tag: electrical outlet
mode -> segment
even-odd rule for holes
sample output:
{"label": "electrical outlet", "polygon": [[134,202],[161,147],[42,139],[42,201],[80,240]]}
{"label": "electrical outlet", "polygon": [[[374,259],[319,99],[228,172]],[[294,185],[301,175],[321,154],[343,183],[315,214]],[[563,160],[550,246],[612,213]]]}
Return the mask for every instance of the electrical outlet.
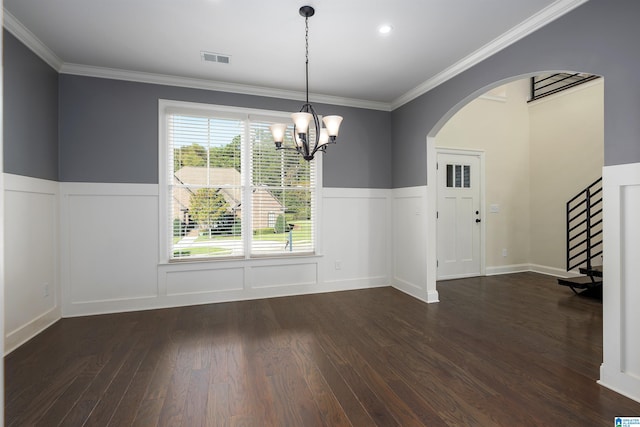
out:
{"label": "electrical outlet", "polygon": [[502,255],[503,257],[507,257],[507,250],[508,249],[504,248],[502,250]]}
{"label": "electrical outlet", "polygon": [[43,293],[45,298],[49,296],[50,292],[49,287],[49,283],[45,282],[43,285]]}
{"label": "electrical outlet", "polygon": [[342,264],[342,262],[338,260],[336,260],[335,263],[335,270],[341,270]]}

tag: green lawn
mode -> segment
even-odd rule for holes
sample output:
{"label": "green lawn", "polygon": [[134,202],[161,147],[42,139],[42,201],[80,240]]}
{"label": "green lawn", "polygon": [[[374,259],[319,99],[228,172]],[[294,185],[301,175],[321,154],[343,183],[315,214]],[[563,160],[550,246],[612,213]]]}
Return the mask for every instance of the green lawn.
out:
{"label": "green lawn", "polygon": [[[293,238],[293,242],[312,241],[312,232],[311,221],[307,220],[302,220],[300,221],[293,221],[291,222],[294,226],[292,238]],[[253,240],[260,240],[258,241],[266,240],[287,241],[289,237],[287,233],[274,233],[268,232],[266,233],[254,234]],[[200,235],[195,241],[201,242],[221,240],[241,240],[240,236],[221,235],[215,236]]]}
{"label": "green lawn", "polygon": [[174,250],[174,256],[179,257],[181,252],[184,256],[205,255],[221,255],[230,254],[233,252],[229,249],[220,248],[213,246],[202,246],[200,247],[193,247],[181,249]]}
{"label": "green lawn", "polygon": [[[240,236],[221,235],[209,237],[210,236],[202,235],[195,240],[204,246],[191,246],[174,250],[173,253],[175,258],[194,256],[210,256],[231,255],[233,250],[217,247],[216,243],[219,242],[233,240],[241,240]],[[295,225],[291,234],[294,248],[298,244],[302,244],[312,241],[312,226],[311,221],[307,220],[289,222]],[[275,241],[284,244],[289,240],[289,232],[283,233],[274,233],[269,230],[265,230],[254,235],[252,240],[259,241]],[[178,243],[181,239],[175,236],[173,239],[174,244]]]}
{"label": "green lawn", "polygon": [[199,242],[213,241],[220,240],[239,240],[242,238],[238,235],[213,235],[210,237],[207,235],[202,234],[197,237],[196,241]]}

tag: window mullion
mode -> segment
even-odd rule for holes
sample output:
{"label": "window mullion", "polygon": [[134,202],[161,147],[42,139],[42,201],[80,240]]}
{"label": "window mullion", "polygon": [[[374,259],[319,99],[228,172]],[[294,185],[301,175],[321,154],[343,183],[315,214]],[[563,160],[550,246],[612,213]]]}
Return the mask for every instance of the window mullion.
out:
{"label": "window mullion", "polygon": [[252,218],[252,201],[253,181],[251,160],[253,156],[251,144],[250,129],[250,121],[248,117],[244,121],[244,129],[241,144],[241,158],[243,174],[241,175],[242,199],[243,206],[242,213],[242,234],[245,250],[245,258],[251,258],[251,251],[253,235]]}

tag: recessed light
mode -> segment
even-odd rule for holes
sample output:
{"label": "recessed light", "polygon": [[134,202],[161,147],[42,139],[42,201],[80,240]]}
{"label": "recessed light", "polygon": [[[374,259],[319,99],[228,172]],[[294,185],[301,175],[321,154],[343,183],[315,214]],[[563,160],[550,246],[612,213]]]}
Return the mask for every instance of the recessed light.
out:
{"label": "recessed light", "polygon": [[381,34],[387,34],[391,32],[393,28],[392,26],[387,24],[384,24],[378,27],[378,32]]}

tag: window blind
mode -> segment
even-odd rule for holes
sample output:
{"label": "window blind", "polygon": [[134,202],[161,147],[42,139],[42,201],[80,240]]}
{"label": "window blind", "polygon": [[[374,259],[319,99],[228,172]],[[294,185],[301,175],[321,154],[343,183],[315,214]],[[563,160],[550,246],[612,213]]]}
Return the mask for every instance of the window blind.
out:
{"label": "window blind", "polygon": [[243,256],[244,250],[241,230],[242,206],[242,172],[241,151],[244,126],[243,121],[191,115],[171,114],[168,119],[169,183],[170,201],[169,205],[172,235],[171,258],[217,257],[226,256]]}
{"label": "window blind", "polygon": [[[275,150],[273,141],[269,127],[270,123],[253,121],[250,125],[251,179],[253,235],[251,253],[255,255],[281,253],[310,253],[314,251],[313,232],[314,212],[315,162],[307,162],[293,150]],[[287,131],[285,146],[291,146],[292,126]]]}

